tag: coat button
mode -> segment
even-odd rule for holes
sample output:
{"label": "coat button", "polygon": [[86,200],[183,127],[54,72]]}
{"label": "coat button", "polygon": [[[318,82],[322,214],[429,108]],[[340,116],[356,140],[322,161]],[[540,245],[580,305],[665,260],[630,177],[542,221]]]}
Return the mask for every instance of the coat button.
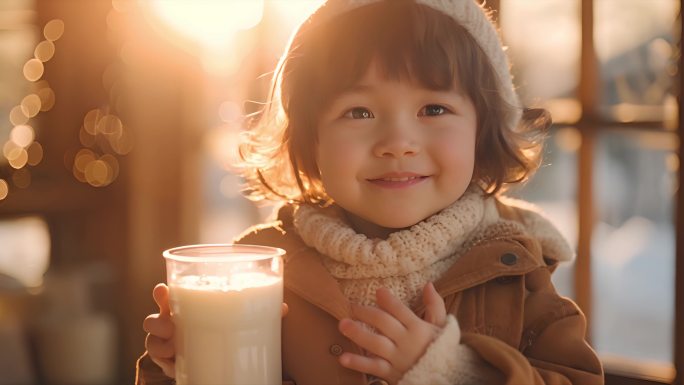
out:
{"label": "coat button", "polygon": [[518,255],[511,253],[505,253],[507,254],[503,254],[500,258],[501,263],[508,266],[512,266],[516,264],[518,259]]}
{"label": "coat button", "polygon": [[334,344],[330,346],[329,351],[332,355],[336,356],[340,356],[343,352],[343,348],[338,344]]}

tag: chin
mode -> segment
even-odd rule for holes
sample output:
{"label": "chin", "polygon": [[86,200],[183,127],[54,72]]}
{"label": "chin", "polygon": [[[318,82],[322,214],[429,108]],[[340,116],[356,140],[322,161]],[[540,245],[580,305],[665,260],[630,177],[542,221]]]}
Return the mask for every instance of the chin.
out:
{"label": "chin", "polygon": [[400,216],[386,216],[373,222],[383,227],[391,229],[403,229],[408,228],[420,222],[431,215],[424,216],[418,215],[402,215]]}

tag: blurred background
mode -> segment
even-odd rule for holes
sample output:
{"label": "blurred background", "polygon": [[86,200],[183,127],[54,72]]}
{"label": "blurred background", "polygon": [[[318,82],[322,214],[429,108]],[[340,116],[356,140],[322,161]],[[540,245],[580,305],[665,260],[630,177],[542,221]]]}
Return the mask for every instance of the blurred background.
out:
{"label": "blurred background", "polygon": [[[272,70],[292,30],[321,0],[0,0],[0,301],[0,385],[49,384],[125,384],[133,382],[135,360],[144,350],[143,318],[156,310],[150,292],[156,283],[166,280],[161,251],[174,246],[193,243],[224,243],[271,213],[268,205],[255,205],[240,195],[240,181],[230,169],[244,115],[258,110],[265,100]],[[674,377],[675,275],[677,241],[682,248],[682,235],[675,231],[680,169],[679,86],[680,0],[490,0],[514,65],[515,78],[526,105],[549,109],[555,122],[547,141],[544,164],[532,182],[510,193],[539,204],[577,249],[578,260],[560,267],[554,278],[560,292],[576,300],[590,320],[588,335],[611,374],[669,384]]]}

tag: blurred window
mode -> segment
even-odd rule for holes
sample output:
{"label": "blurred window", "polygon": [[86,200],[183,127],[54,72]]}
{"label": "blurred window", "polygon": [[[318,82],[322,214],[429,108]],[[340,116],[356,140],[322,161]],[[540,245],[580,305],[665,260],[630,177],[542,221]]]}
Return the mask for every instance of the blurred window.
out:
{"label": "blurred window", "polygon": [[592,235],[592,277],[595,296],[593,313],[594,347],[602,354],[624,356],[632,359],[663,362],[672,362],[674,283],[675,243],[674,216],[674,199],[676,192],[676,136],[671,133],[658,133],[637,130],[602,132],[598,139],[595,156],[596,168],[594,179],[597,221]]}
{"label": "blurred window", "polygon": [[[633,379],[649,377],[669,381],[673,375],[673,350],[676,233],[674,217],[679,168],[677,123],[678,107],[674,87],[677,72],[680,2],[676,0],[501,0],[498,15],[504,40],[509,47],[519,90],[526,107],[545,107],[551,112],[555,124],[548,139],[543,166],[529,184],[510,193],[538,204],[580,252],[575,263],[554,273],[554,281],[560,293],[575,298],[588,316],[590,340],[606,365],[606,370]],[[592,5],[591,12],[582,12],[582,5]],[[578,129],[566,128],[565,124],[575,125]],[[582,50],[583,40],[589,49]]]}
{"label": "blurred window", "polygon": [[579,119],[581,111],[577,93],[580,71],[580,49],[581,33],[579,0],[547,0],[541,1],[519,0],[502,0],[499,20],[505,44],[509,47],[509,55],[513,63],[512,69],[518,90],[525,105],[531,107],[544,107],[552,113],[555,123],[574,123]]}
{"label": "blurred window", "polygon": [[676,72],[675,49],[675,25],[680,2],[672,0],[595,0],[594,40],[600,68],[600,85],[601,89],[600,112],[606,119],[622,122],[647,121],[659,122],[666,120],[667,116],[672,114],[671,109],[676,109],[676,99],[672,92],[673,76]]}

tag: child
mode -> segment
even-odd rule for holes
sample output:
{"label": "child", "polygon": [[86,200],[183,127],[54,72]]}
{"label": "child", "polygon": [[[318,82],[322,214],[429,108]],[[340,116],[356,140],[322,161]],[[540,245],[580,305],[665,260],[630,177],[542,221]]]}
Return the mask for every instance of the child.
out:
{"label": "child", "polygon": [[[285,301],[290,310],[282,322],[283,381],[299,384],[602,384],[602,366],[584,339],[586,320],[572,300],[558,296],[549,278],[559,262],[571,259],[573,252],[555,228],[529,206],[500,196],[507,186],[525,181],[539,165],[540,133],[550,124],[547,114],[523,114],[511,81],[507,59],[488,14],[473,0],[330,0],[301,25],[278,66],[269,102],[241,149],[251,197],[285,200],[276,221],[249,229],[237,242],[285,248]],[[169,384],[173,375],[173,326],[168,313],[168,288],[159,284],[153,292],[161,312],[145,319],[147,353],[139,360],[137,384]]]}

